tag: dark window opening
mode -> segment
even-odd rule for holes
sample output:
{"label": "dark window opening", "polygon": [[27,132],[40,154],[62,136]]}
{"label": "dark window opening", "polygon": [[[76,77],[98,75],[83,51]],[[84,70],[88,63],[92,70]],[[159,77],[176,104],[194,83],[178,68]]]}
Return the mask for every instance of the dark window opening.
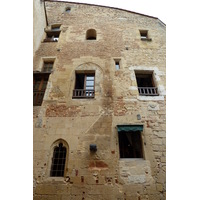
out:
{"label": "dark window opening", "polygon": [[54,62],[52,61],[45,61],[43,67],[43,72],[51,72],[52,71]]}
{"label": "dark window opening", "polygon": [[148,37],[148,31],[146,30],[140,30],[141,41],[142,40],[144,40],[151,41],[152,39]]}
{"label": "dark window opening", "polygon": [[96,30],[92,29],[88,29],[90,30],[87,30],[86,35],[86,40],[96,40]]}
{"label": "dark window opening", "polygon": [[49,75],[49,73],[36,73],[34,74],[33,75],[33,82],[34,80],[33,85],[33,106],[41,106],[45,92],[48,81]]}
{"label": "dark window opening", "polygon": [[136,78],[138,87],[154,87],[152,76],[152,74],[136,74]]}
{"label": "dark window opening", "polygon": [[60,31],[60,24],[59,26],[57,25],[52,25],[51,27],[51,31]]}
{"label": "dark window opening", "polygon": [[52,25],[50,31],[49,29],[45,29],[46,35],[46,39],[45,37],[44,42],[58,42],[60,33],[61,32],[60,27],[60,25]]}
{"label": "dark window opening", "polygon": [[66,146],[65,148],[61,142],[58,147],[55,148],[53,154],[52,163],[51,167],[50,176],[55,177],[63,177],[64,175],[65,164],[66,158]]}
{"label": "dark window opening", "polygon": [[120,158],[143,158],[142,142],[141,133],[140,131],[134,131],[130,132],[122,131],[118,133],[119,135],[119,144],[120,154]]}
{"label": "dark window opening", "polygon": [[148,31],[140,31],[141,39],[147,39],[148,37]]}
{"label": "dark window opening", "polygon": [[120,69],[120,61],[119,60],[115,60],[115,69],[118,70]]}
{"label": "dark window opening", "polygon": [[70,13],[71,9],[72,8],[68,7],[64,10],[68,13]]}
{"label": "dark window opening", "polygon": [[88,74],[80,73],[76,73],[76,77],[75,88],[73,91],[73,98],[94,98],[94,91],[95,77],[94,73]]}
{"label": "dark window opening", "polygon": [[144,73],[140,73],[136,72],[136,78],[138,89],[140,95],[150,96],[154,96],[158,95],[158,91],[157,86],[156,88],[153,80],[153,76],[152,72],[150,73],[151,72]]}

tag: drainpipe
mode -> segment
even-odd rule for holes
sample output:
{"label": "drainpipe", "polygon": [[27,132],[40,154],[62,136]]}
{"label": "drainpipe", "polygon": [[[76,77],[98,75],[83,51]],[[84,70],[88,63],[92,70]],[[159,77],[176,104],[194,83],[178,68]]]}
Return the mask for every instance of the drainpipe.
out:
{"label": "drainpipe", "polygon": [[45,3],[46,0],[42,0],[44,1],[44,9],[46,22],[46,26],[48,26],[48,22],[46,10]]}

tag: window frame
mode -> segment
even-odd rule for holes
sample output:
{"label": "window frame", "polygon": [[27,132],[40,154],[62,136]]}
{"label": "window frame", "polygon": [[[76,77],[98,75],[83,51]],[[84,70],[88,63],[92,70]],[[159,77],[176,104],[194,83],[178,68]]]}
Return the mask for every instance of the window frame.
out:
{"label": "window frame", "polygon": [[[60,138],[58,139],[52,143],[49,150],[49,154],[48,159],[47,166],[46,170],[45,175],[46,180],[53,181],[51,180],[59,181],[63,181],[67,176],[68,170],[69,154],[70,151],[68,143],[64,139]],[[59,146],[59,142],[60,144],[61,142],[66,149],[66,157],[64,171],[64,175],[59,177],[55,177],[54,175],[54,177],[50,176],[51,171],[52,161],[54,150],[55,148]]]}
{"label": "window frame", "polygon": [[[95,96],[95,71],[75,71],[75,80],[73,92],[72,98],[74,99],[77,98],[94,98]],[[81,88],[77,88],[77,74],[82,74],[84,76],[83,87]],[[94,77],[94,80],[88,80],[89,81],[93,81],[93,85],[91,86],[87,86],[87,81],[87,77]],[[86,89],[86,87],[93,87],[93,89]]]}
{"label": "window frame", "polygon": [[[44,72],[51,73],[53,71],[54,61],[52,60],[44,60],[43,62],[43,66],[42,71]],[[44,65],[50,65],[48,64],[52,64],[52,67],[46,66]]]}
{"label": "window frame", "polygon": [[[157,87],[154,75],[154,71],[146,70],[136,70],[134,71],[135,73],[136,83],[138,88],[138,92],[140,96],[159,96],[158,89],[158,87]],[[137,76],[146,76],[144,75],[149,76],[150,74],[151,78],[151,85],[147,86],[142,86],[139,84],[139,80],[137,79],[142,78]],[[147,81],[150,81],[147,79],[146,77]]]}
{"label": "window frame", "polygon": [[[118,131],[120,130],[117,131],[118,137],[119,154],[119,159],[145,159],[144,146],[143,131],[143,127],[142,130],[137,130],[133,131],[133,130],[126,131],[122,130],[124,131]],[[119,146],[121,145],[123,141],[121,141],[121,139],[124,134],[136,134],[138,133],[140,138],[139,141],[140,139],[140,151],[141,157],[122,157],[121,154],[122,151],[124,151],[126,150],[121,148],[124,148]],[[136,149],[132,150],[134,151],[135,154]],[[119,125],[122,126],[127,126],[125,125]],[[130,125],[133,126],[138,126],[136,125]],[[128,136],[126,135],[127,137],[128,139]],[[135,143],[136,145],[136,142]]]}
{"label": "window frame", "polygon": [[[46,90],[49,78],[50,73],[44,73],[38,72],[34,72],[33,75],[33,106],[40,106],[42,105]],[[41,78],[41,82],[40,80],[38,88],[34,88],[36,84],[36,80],[37,78]],[[43,83],[46,81],[46,84]],[[46,86],[45,87],[45,88],[42,87]]]}
{"label": "window frame", "polygon": [[[67,154],[67,147],[65,147],[65,145],[61,142],[59,142],[58,145],[54,146],[53,150],[53,154],[51,160],[50,175],[50,177],[65,177],[66,166]],[[57,169],[59,164],[54,162],[56,161],[54,160],[58,160],[63,159],[63,158],[64,157],[65,157],[64,160],[64,164],[61,165],[62,168],[63,166],[63,168],[60,173],[62,174],[58,176],[59,175],[55,173],[58,173],[58,170],[56,170],[52,169],[56,166]],[[60,154],[60,145],[62,145],[62,149],[65,149],[64,156],[61,158],[61,157],[56,158],[55,156],[57,152],[56,153],[56,149],[58,149],[58,154]]]}

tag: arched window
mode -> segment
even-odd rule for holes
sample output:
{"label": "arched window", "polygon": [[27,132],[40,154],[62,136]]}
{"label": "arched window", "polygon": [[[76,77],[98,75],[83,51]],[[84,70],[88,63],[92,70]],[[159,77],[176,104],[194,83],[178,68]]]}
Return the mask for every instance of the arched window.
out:
{"label": "arched window", "polygon": [[62,142],[60,142],[58,146],[54,148],[53,156],[52,161],[51,167],[50,176],[55,177],[63,177],[64,175],[65,166],[67,150],[66,147],[64,147]]}
{"label": "arched window", "polygon": [[86,40],[96,40],[96,30],[94,29],[89,29],[88,31],[87,29],[86,36]]}

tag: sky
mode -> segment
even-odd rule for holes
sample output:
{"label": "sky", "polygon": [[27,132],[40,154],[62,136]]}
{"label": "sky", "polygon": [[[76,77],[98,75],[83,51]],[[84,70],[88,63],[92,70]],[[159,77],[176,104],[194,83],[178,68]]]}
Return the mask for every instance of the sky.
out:
{"label": "sky", "polygon": [[[166,24],[167,12],[166,8],[165,7],[166,1],[158,0],[68,0],[71,2],[87,3],[92,4],[101,5],[106,6],[119,8],[136,12],[143,14],[148,15],[159,18],[160,20]],[[58,0],[61,1],[63,1],[62,0]]]}

